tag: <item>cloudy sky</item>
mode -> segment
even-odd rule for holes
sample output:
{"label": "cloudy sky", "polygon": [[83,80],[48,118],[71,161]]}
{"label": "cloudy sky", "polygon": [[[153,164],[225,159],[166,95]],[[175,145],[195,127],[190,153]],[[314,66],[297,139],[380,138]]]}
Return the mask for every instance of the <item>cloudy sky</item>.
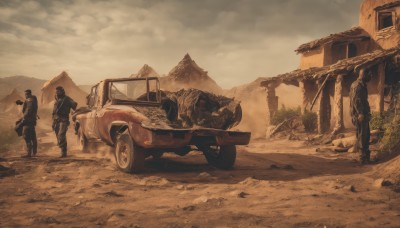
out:
{"label": "cloudy sky", "polygon": [[17,0],[0,0],[0,77],[23,75],[46,79],[51,79],[65,69],[77,84],[92,84],[106,77],[124,77],[137,72],[144,64],[148,64],[161,74],[167,74],[183,57],[187,53],[225,89],[244,83],[250,82],[260,76],[272,76],[296,69],[299,64],[299,56],[293,51],[301,44],[337,32],[344,31],[358,24],[358,13],[361,0],[130,0],[65,0],[61,1],[49,0],[39,1]]}

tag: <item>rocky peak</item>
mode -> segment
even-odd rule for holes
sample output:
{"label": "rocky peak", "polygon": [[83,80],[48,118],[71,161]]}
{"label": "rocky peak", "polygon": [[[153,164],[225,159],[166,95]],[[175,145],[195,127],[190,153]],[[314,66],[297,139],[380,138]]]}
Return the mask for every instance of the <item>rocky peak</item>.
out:
{"label": "rocky peak", "polygon": [[146,77],[159,77],[159,74],[150,66],[146,64],[144,64],[142,68],[139,70],[137,74],[132,74],[131,77],[141,78]]}

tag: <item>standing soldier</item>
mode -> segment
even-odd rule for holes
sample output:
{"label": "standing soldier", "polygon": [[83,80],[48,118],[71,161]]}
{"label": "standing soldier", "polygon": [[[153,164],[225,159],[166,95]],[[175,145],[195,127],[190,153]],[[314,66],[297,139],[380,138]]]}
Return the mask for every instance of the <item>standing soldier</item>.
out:
{"label": "standing soldier", "polygon": [[67,143],[66,134],[69,124],[69,114],[71,110],[76,110],[77,104],[73,99],[66,95],[63,87],[59,86],[56,89],[56,94],[52,117],[53,118],[53,122],[52,126],[57,138],[58,145],[61,150],[61,157],[63,158],[67,156]]}
{"label": "standing soldier", "polygon": [[26,143],[26,147],[27,153],[24,157],[28,157],[35,156],[37,153],[37,141],[35,128],[36,124],[37,117],[38,105],[36,96],[32,96],[32,92],[30,89],[26,90],[25,91],[25,96],[26,100],[23,102],[19,100],[15,102],[19,105],[23,105],[23,110],[22,108],[23,116],[21,120],[20,119],[20,123],[22,126],[22,135]]}
{"label": "standing soldier", "polygon": [[352,122],[356,127],[357,130],[356,135],[357,138],[356,147],[359,153],[361,149],[360,160],[361,164],[366,164],[370,162],[370,149],[369,151],[370,132],[369,121],[371,117],[371,113],[369,104],[368,99],[368,95],[367,84],[371,79],[371,72],[364,68],[360,70],[358,79],[351,85],[350,94],[350,107]]}

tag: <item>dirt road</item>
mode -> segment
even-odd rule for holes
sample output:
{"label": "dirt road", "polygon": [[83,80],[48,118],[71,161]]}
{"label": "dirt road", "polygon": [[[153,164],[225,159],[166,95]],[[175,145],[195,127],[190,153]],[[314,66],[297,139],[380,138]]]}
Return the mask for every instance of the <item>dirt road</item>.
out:
{"label": "dirt road", "polygon": [[[227,171],[218,170],[208,165],[202,154],[194,152],[184,157],[168,155],[156,160],[146,159],[146,172],[139,175],[125,174],[115,169],[112,156],[104,149],[95,153],[83,154],[72,147],[68,158],[60,160],[58,149],[55,145],[53,135],[49,131],[42,133],[41,148],[38,157],[31,159],[20,159],[21,151],[12,151],[1,155],[0,165],[4,166],[0,172],[0,227],[28,226],[95,227],[99,226],[120,227],[368,227],[400,227],[400,194],[387,187],[377,186],[377,170],[383,165],[367,166],[361,167],[346,155],[327,153],[316,153],[314,148],[304,146],[302,142],[281,140],[273,141],[257,141],[246,147],[239,147],[235,169]],[[71,133],[68,140],[73,141]]]}

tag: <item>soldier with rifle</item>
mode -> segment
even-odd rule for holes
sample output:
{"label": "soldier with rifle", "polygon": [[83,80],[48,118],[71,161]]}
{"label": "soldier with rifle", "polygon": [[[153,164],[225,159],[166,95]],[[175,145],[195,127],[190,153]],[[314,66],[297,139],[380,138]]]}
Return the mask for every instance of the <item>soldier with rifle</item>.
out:
{"label": "soldier with rifle", "polygon": [[368,100],[368,95],[367,84],[371,79],[371,71],[364,68],[360,70],[358,79],[352,83],[350,90],[350,107],[352,122],[356,127],[357,130],[356,135],[357,139],[356,146],[360,153],[360,164],[366,164],[370,163],[370,152],[369,148],[370,134],[370,129],[369,122],[371,118],[371,113],[370,106]]}
{"label": "soldier with rifle", "polygon": [[71,98],[65,94],[64,88],[59,85],[56,89],[56,93],[54,106],[52,115],[53,121],[52,127],[56,135],[58,144],[61,150],[61,158],[67,157],[67,142],[66,133],[68,129],[69,124],[70,124],[69,120],[69,116],[71,109],[75,111],[77,106],[77,102],[76,102]]}
{"label": "soldier with rifle", "polygon": [[36,96],[32,95],[32,91],[28,88],[25,92],[25,97],[26,99],[23,103],[21,100],[17,100],[16,103],[18,105],[23,105],[23,110],[22,108],[23,116],[21,119],[17,121],[16,125],[16,129],[23,137],[26,144],[26,155],[22,156],[27,158],[37,155],[37,143],[36,132],[35,128],[37,119],[38,104]]}

